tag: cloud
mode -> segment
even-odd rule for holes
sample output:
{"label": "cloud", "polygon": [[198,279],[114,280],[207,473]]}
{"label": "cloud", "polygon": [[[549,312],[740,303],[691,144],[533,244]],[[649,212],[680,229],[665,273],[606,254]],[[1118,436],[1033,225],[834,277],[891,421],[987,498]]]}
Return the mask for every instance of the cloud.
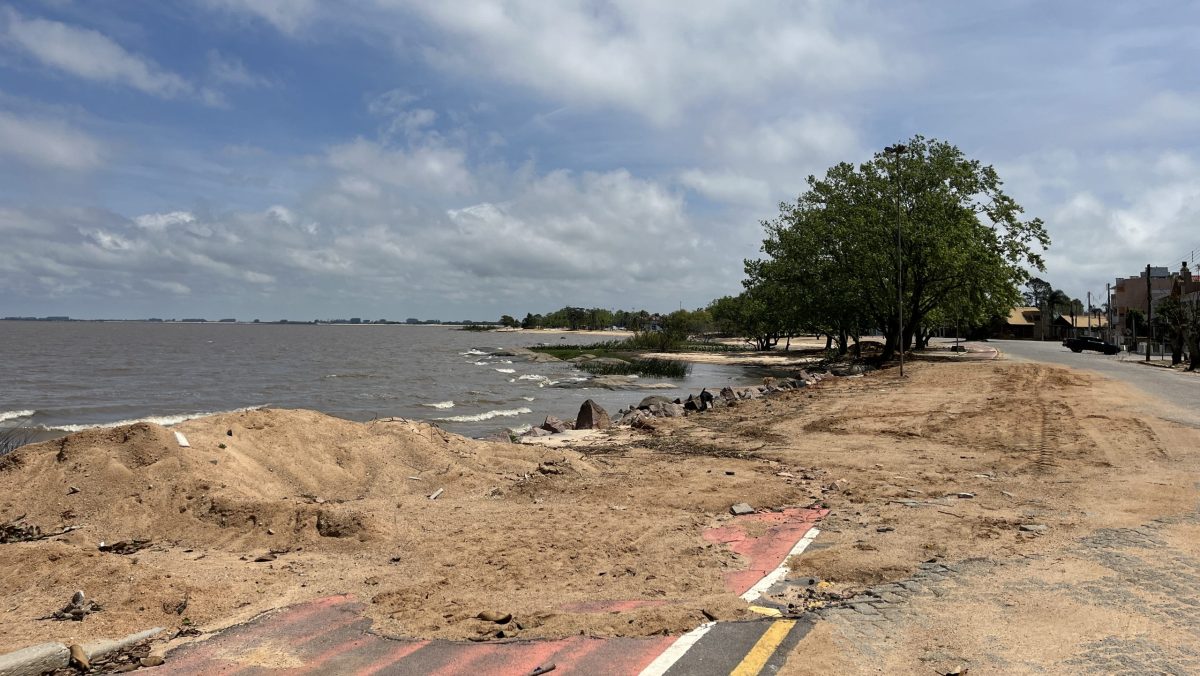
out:
{"label": "cloud", "polygon": [[204,4],[214,9],[230,12],[248,14],[266,22],[282,32],[289,34],[297,33],[302,27],[306,26],[315,14],[318,7],[316,0],[202,0]]}
{"label": "cloud", "polygon": [[89,135],[62,122],[22,117],[0,111],[0,154],[25,163],[44,168],[74,170],[93,169],[101,164],[104,154],[103,145]]}
{"label": "cloud", "polygon": [[4,41],[19,48],[45,65],[90,81],[128,86],[165,99],[191,95],[195,88],[182,77],[160,67],[152,60],[129,52],[108,37],[96,31],[38,18],[26,19],[13,10],[4,11]]}
{"label": "cloud", "polygon": [[865,32],[837,32],[822,3],[758,2],[750,12],[743,2],[707,2],[703,5],[616,0],[610,2],[515,0],[501,3],[470,0],[435,2],[378,0],[381,6],[405,9],[447,36],[441,44],[425,43],[424,54],[436,67],[459,76],[476,77],[481,73],[535,90],[552,99],[586,105],[612,106],[636,112],[660,123],[676,121],[683,112],[707,104],[727,106],[734,102],[752,103],[776,95],[780,86],[810,91],[854,91],[880,79],[890,68],[879,47]]}
{"label": "cloud", "polygon": [[422,189],[437,193],[466,193],[472,191],[473,177],[467,167],[464,151],[438,144],[419,145],[408,148],[392,148],[360,137],[351,142],[334,146],[328,152],[328,163],[345,174],[358,192],[369,191],[372,184],[378,183],[406,189]]}
{"label": "cloud", "polygon": [[239,58],[223,54],[215,49],[209,51],[207,55],[208,63],[208,79],[217,85],[223,85],[247,88],[273,87],[272,81],[249,70]]}
{"label": "cloud", "polygon": [[1200,156],[1176,151],[1153,151],[1115,152],[1084,158],[1070,151],[1058,150],[1028,156],[1015,163],[998,168],[1002,176],[1010,176],[1009,193],[1018,195],[1029,213],[1043,216],[1054,244],[1045,257],[1055,285],[1065,287],[1070,294],[1102,293],[1104,284],[1118,277],[1136,276],[1145,264],[1178,266],[1200,243],[1194,224],[1200,220]]}

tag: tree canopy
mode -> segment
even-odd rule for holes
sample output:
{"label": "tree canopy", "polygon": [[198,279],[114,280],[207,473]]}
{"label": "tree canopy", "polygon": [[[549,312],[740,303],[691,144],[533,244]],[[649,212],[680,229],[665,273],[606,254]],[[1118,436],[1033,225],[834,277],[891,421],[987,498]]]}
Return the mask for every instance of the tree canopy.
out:
{"label": "tree canopy", "polygon": [[[1023,209],[1001,189],[1002,182],[992,167],[966,157],[957,147],[943,141],[914,136],[901,154],[876,153],[871,160],[858,166],[843,162],[830,168],[822,178],[807,177],[808,189],[793,203],[781,203],[778,217],[762,223],[766,233],[762,248],[765,258],[745,261],[747,293],[767,299],[782,331],[809,330],[836,336],[844,350],[846,338],[877,329],[887,337],[883,357],[888,360],[899,346],[910,347],[914,336],[928,321],[958,312],[980,322],[995,314],[1003,315],[1021,298],[1018,289],[1028,278],[1028,268],[1045,269],[1038,250],[1050,244],[1041,219],[1022,220]],[[897,289],[897,267],[903,268],[901,289]],[[897,323],[898,307],[903,316],[903,333]]]}

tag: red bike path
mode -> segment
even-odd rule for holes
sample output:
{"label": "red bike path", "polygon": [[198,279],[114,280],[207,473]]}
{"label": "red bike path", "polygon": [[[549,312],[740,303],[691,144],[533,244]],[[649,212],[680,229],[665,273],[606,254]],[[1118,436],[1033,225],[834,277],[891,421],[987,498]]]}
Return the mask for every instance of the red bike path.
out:
{"label": "red bike path", "polygon": [[[280,674],[528,674],[669,674],[750,673],[769,673],[781,666],[789,650],[810,626],[790,619],[772,630],[773,620],[708,624],[684,637],[599,638],[580,636],[554,640],[503,640],[486,642],[392,639],[371,633],[371,621],[362,615],[366,605],[350,596],[340,594],[280,609],[169,652],[165,664],[149,670],[159,674],[275,675]],[[756,595],[755,586],[783,575],[781,567],[799,543],[811,541],[810,532],[828,510],[794,508],[737,517],[704,533],[705,540],[727,546],[745,562],[745,568],[725,574],[727,588],[738,595]],[[598,601],[569,608],[576,612],[617,612],[657,602],[631,601]]]}

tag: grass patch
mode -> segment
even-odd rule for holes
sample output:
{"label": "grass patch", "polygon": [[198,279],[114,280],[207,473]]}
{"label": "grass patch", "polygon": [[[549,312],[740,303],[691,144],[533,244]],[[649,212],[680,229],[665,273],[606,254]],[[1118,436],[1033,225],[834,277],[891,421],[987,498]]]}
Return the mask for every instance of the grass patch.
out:
{"label": "grass patch", "polygon": [[710,352],[714,353],[735,352],[743,352],[747,349],[739,346],[722,343],[711,343],[690,341],[681,344],[673,351],[688,352]]}
{"label": "grass patch", "polygon": [[471,324],[469,325],[462,325],[458,330],[462,331],[483,332],[491,331],[499,327],[492,325]]}
{"label": "grass patch", "polygon": [[595,375],[632,375],[674,378],[685,378],[690,371],[690,364],[673,360],[655,359],[635,359],[625,363],[605,363],[583,362],[576,365],[579,369]]}
{"label": "grass patch", "polygon": [[614,340],[584,345],[574,345],[570,346],[558,345],[534,346],[529,349],[551,355],[563,360],[566,360],[586,354],[590,354],[599,357],[606,357],[611,356],[622,357],[622,354],[633,350],[625,346],[625,341]]}

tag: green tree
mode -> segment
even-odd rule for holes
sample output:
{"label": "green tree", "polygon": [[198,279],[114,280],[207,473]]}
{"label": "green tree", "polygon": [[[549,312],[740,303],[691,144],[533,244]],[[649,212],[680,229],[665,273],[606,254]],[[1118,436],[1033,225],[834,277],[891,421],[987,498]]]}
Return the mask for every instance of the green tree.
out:
{"label": "green tree", "polygon": [[520,323],[516,319],[509,315],[505,315],[507,314],[501,316],[499,323],[505,327],[512,328],[518,327]]}
{"label": "green tree", "polygon": [[[763,223],[767,235],[762,246],[766,259],[746,262],[749,287],[773,291],[786,301],[776,320],[784,332],[803,325],[834,333],[842,340],[869,328],[881,328],[886,338],[884,360],[912,344],[913,337],[934,311],[943,310],[968,286],[991,307],[1013,306],[1019,298],[1018,287],[1028,279],[1027,267],[1042,270],[1043,262],[1036,248],[1050,245],[1041,219],[1021,220],[1022,208],[1001,189],[1001,181],[993,168],[966,157],[958,148],[946,142],[914,136],[901,156],[879,154],[860,166],[842,163],[830,168],[823,178],[808,177],[808,188],[795,203],[782,203],[778,218]],[[902,262],[902,286],[898,290],[896,270]],[[903,332],[896,319],[903,315]]]}

